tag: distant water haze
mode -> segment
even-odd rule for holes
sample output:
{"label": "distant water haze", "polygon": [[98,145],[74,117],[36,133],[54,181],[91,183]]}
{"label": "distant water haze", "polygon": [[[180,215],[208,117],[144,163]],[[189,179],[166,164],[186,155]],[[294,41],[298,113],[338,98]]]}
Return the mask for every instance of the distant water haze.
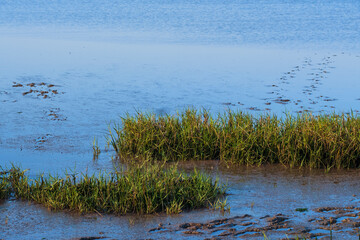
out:
{"label": "distant water haze", "polygon": [[70,36],[82,34],[84,38],[99,38],[106,40],[137,42],[165,42],[191,44],[232,44],[279,45],[283,47],[298,47],[309,46],[318,47],[359,48],[360,30],[360,3],[356,0],[339,1],[335,0],[326,1],[322,0],[308,1],[259,0],[255,1],[246,0],[216,1],[212,0],[198,1],[163,1],[159,0],[145,1],[121,1],[115,0],[95,1],[81,0],[68,1],[62,0],[48,1],[2,0],[0,6],[0,27],[4,30],[17,32],[21,29],[31,35],[40,32],[51,33],[57,36],[69,32]]}

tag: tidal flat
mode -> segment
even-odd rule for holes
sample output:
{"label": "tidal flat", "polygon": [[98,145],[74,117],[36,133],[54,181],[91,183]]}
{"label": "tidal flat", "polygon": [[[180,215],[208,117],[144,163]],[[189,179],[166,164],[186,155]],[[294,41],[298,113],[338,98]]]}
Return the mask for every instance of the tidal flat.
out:
{"label": "tidal flat", "polygon": [[[135,117],[138,112],[151,113],[162,117],[173,116],[187,108],[208,109],[213,117],[230,112],[241,112],[256,119],[265,115],[283,118],[288,114],[296,118],[298,114],[311,114],[315,116],[350,114],[356,119],[360,110],[359,92],[360,82],[360,31],[359,0],[339,1],[236,1],[219,2],[213,1],[90,1],[77,0],[29,2],[22,0],[3,0],[0,6],[0,167],[10,169],[13,164],[24,169],[29,179],[36,179],[42,174],[66,178],[66,171],[92,175],[101,172],[113,172],[126,167],[128,162],[118,160],[116,151],[107,146],[108,127],[120,122],[119,118],[127,115]],[[0,210],[0,239],[204,239],[208,238],[233,239],[264,239],[264,234],[271,239],[304,237],[309,238],[358,239],[359,173],[355,161],[344,157],[344,165],[323,163],[320,168],[303,166],[298,162],[292,167],[286,164],[232,164],[219,158],[205,161],[200,158],[177,163],[179,170],[190,174],[196,168],[198,172],[227,185],[226,200],[230,211],[223,212],[209,208],[185,210],[178,214],[166,214],[166,210],[155,214],[128,214],[124,215],[89,213],[80,214],[75,211],[55,211],[34,202],[16,200],[9,191],[1,191]],[[345,144],[338,156],[346,156],[349,137],[342,139]],[[94,136],[100,153],[97,158],[93,158]],[[1,177],[0,186],[9,189]]]}

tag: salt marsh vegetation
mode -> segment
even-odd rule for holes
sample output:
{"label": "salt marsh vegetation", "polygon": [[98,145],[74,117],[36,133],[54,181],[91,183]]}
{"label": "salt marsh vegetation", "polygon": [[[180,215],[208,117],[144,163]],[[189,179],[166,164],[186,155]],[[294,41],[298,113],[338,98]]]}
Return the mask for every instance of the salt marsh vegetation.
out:
{"label": "salt marsh vegetation", "polygon": [[182,172],[174,165],[165,168],[163,164],[146,164],[134,165],[125,170],[113,172],[101,172],[97,174],[89,175],[85,173],[79,174],[66,174],[66,177],[62,177],[42,174],[36,178],[29,178],[25,170],[15,167],[3,173],[0,179],[0,198],[16,197],[14,198],[41,204],[52,210],[67,210],[82,213],[102,213],[129,214],[133,213],[140,214],[150,214],[160,212],[165,212],[169,214],[183,212],[181,211],[211,206],[220,201],[219,197],[225,194],[226,187],[215,180],[195,170],[189,174]]}
{"label": "salt marsh vegetation", "polygon": [[344,114],[314,115],[310,113],[301,113],[296,116],[288,115],[281,118],[275,115],[261,115],[256,117],[250,113],[228,111],[215,117],[205,110],[188,109],[174,115],[158,116],[154,114],[139,113],[134,116],[127,115],[121,119],[121,123],[111,129],[108,137],[113,147],[119,156],[124,159],[140,160],[149,159],[172,161],[195,160],[212,160],[216,159],[222,162],[245,165],[278,164],[294,167],[323,168],[327,170],[334,168],[358,168],[360,164],[360,118],[352,114]]}

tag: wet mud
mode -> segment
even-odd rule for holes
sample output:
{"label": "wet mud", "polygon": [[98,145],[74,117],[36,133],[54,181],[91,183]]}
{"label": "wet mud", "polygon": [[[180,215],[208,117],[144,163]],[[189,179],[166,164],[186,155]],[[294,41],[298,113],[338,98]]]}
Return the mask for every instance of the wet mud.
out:
{"label": "wet mud", "polygon": [[24,96],[28,96],[45,99],[49,99],[54,97],[59,94],[64,94],[64,92],[58,92],[60,91],[54,87],[60,87],[58,86],[53,85],[55,84],[40,82],[41,83],[36,83],[32,82],[27,84],[23,83],[13,82],[13,83],[12,87],[17,88],[22,88],[22,95]]}
{"label": "wet mud", "polygon": [[[108,237],[104,236],[94,236],[90,237],[86,237],[72,238],[68,240],[91,240],[104,239],[108,239]],[[101,233],[102,232],[98,233],[101,234]]]}
{"label": "wet mud", "polygon": [[[329,69],[336,68],[332,65],[335,60],[336,55],[330,56],[325,56],[317,62],[313,61],[310,57],[305,58],[299,65],[295,66],[291,69],[283,74],[279,79],[277,83],[269,86],[274,89],[270,94],[276,96],[266,99],[275,103],[280,104],[293,104],[292,109],[301,109],[296,111],[298,113],[305,111],[310,111],[314,110],[314,107],[307,107],[307,108],[303,105],[305,101],[310,105],[316,105],[323,100],[324,101],[335,101],[335,99],[330,99],[329,97],[321,95],[319,91],[320,86],[323,85],[327,78],[330,73]],[[304,80],[300,78],[306,78],[305,84],[301,87],[302,99],[294,99],[289,95],[287,93],[292,86],[292,82]],[[327,106],[315,107],[317,111],[322,112]]]}
{"label": "wet mud", "polygon": [[47,119],[48,119],[52,121],[66,121],[68,117],[64,116],[63,111],[59,108],[50,108],[49,110],[45,110],[44,113]]}
{"label": "wet mud", "polygon": [[[265,98],[261,98],[262,103],[257,106],[246,104],[237,104],[230,102],[221,103],[223,105],[231,107],[236,106],[245,111],[257,111],[268,112],[275,109],[270,106],[279,105],[284,105],[287,113],[300,113],[304,112],[321,113],[326,113],[335,111],[335,106],[333,103],[339,100],[336,95],[326,95],[326,86],[330,80],[332,82],[332,72],[336,70],[336,63],[340,54],[340,56],[346,54],[343,51],[342,53],[325,55],[320,56],[316,54],[313,56],[304,57],[303,61],[283,73],[278,79],[274,79],[271,84],[266,84],[264,92],[259,92],[259,96],[266,96]],[[359,113],[359,109],[352,105],[350,109],[355,114]],[[356,101],[355,97],[352,101]],[[268,107],[261,106],[263,104]]]}
{"label": "wet mud", "polygon": [[360,230],[360,207],[324,207],[313,209],[317,216],[314,218],[310,216],[306,219],[302,218],[300,222],[297,215],[284,215],[280,213],[272,216],[268,215],[258,218],[252,216],[248,214],[240,215],[227,218],[221,218],[205,222],[187,222],[179,224],[175,226],[160,223],[157,227],[148,230],[149,233],[178,233],[184,236],[200,236],[204,239],[226,239],[230,238],[249,239],[257,239],[265,237],[263,236],[272,237],[278,239],[294,239],[298,238],[315,239],[326,239],[333,236],[346,234],[354,237],[359,236]]}
{"label": "wet mud", "polygon": [[[179,167],[186,171],[191,170],[195,167],[204,173],[219,177],[221,181],[228,184],[227,206],[224,211],[208,208],[184,212],[173,215],[160,214],[152,215],[134,215],[120,216],[108,214],[101,215],[95,214],[82,215],[66,212],[55,212],[47,210],[44,206],[18,201],[6,201],[0,204],[0,227],[10,239],[15,239],[18,235],[16,228],[22,227],[23,231],[22,236],[31,238],[50,235],[64,239],[171,239],[264,239],[264,234],[270,239],[295,239],[300,236],[309,239],[339,239],[357,239],[360,228],[360,202],[358,184],[359,172],[355,170],[332,171],[325,174],[323,170],[289,169],[279,166],[251,167],[233,168],[220,165],[217,161],[193,162],[179,163]],[[67,229],[65,234],[61,229]]]}

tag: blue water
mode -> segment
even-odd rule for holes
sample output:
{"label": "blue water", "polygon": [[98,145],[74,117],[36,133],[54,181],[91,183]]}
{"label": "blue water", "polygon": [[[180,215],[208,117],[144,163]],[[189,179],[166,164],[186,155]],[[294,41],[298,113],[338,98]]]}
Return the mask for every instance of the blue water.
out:
{"label": "blue water", "polygon": [[0,8],[0,25],[17,29],[20,26],[26,28],[30,27],[51,28],[56,32],[60,28],[81,30],[106,31],[112,32],[106,37],[125,39],[129,37],[128,41],[151,41],[156,40],[180,43],[251,44],[279,44],[302,45],[313,44],[322,46],[327,45],[332,45],[352,47],[359,47],[360,31],[360,3],[356,0],[335,1],[337,0],[295,1],[266,0],[260,1],[241,0],[233,1],[154,1],[78,1],[20,1],[2,0]]}
{"label": "blue water", "polygon": [[[247,111],[256,114],[274,113],[280,115],[308,111],[320,113],[360,111],[360,17],[360,0],[282,1],[278,0],[250,1],[107,1],[88,0],[36,1],[0,0],[0,167],[15,163],[30,169],[31,174],[61,172],[66,170],[95,171],[102,169],[112,169],[115,163],[111,160],[112,152],[102,152],[98,160],[93,162],[91,148],[95,136],[103,151],[108,124],[116,122],[126,113],[134,114],[137,110],[165,114],[173,114],[187,107],[206,108],[215,113],[231,110]],[[7,239],[44,237],[47,233],[41,228],[34,228],[33,220],[23,217],[22,203],[7,202],[0,210],[17,220],[6,227]],[[75,226],[67,232],[54,226],[69,221],[69,216],[60,214],[54,215],[34,205],[26,212],[36,215],[36,225],[48,222],[50,227],[55,229],[49,236],[80,237],[87,233],[87,220],[71,217],[71,224]],[[300,187],[288,198],[280,194],[277,199],[291,201],[299,194],[312,206],[330,203],[324,199],[311,202],[312,191],[305,187]],[[108,224],[113,221],[111,217],[93,223],[99,225],[91,234],[107,229],[110,236],[117,237],[123,232]],[[170,221],[186,221],[190,216],[199,220],[220,215],[207,211],[201,211],[194,214],[184,214]],[[236,184],[238,174],[222,173],[222,179],[232,181],[230,192],[240,193],[242,184]],[[244,198],[235,194],[230,200],[235,207],[253,201],[257,195],[250,195]],[[135,225],[134,234],[146,235],[141,226],[155,227],[156,220]],[[268,182],[267,176],[256,176],[261,180],[253,182],[248,180],[248,188]],[[340,189],[331,199],[334,203],[342,200]],[[288,176],[280,181],[289,181],[290,186],[297,185]],[[22,235],[17,232],[20,225],[27,229]],[[346,192],[357,192],[352,184]],[[123,224],[129,219],[115,218]],[[244,211],[234,207],[234,214]],[[331,183],[322,195],[332,188]],[[35,87],[25,86],[35,82]],[[321,180],[314,180],[316,187]],[[12,87],[20,83],[23,87]],[[41,90],[49,92],[40,95]],[[31,89],[38,92],[27,93]],[[259,195],[265,194],[263,189]]]}

